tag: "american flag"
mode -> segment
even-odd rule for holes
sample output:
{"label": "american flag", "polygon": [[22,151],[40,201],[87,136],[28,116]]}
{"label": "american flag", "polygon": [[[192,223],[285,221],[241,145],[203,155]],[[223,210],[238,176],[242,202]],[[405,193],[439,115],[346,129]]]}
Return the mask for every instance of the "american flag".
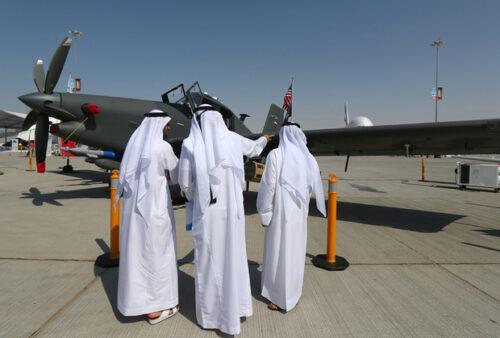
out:
{"label": "american flag", "polygon": [[285,121],[292,115],[292,102],[293,96],[292,98],[292,93],[293,79],[292,82],[289,87],[286,93],[285,93],[283,105],[282,107],[285,112],[286,112]]}

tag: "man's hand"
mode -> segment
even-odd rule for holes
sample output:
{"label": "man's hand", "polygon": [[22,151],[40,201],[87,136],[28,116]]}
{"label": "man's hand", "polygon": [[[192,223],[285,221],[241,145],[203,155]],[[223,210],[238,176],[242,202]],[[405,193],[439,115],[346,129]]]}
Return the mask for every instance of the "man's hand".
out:
{"label": "man's hand", "polygon": [[267,135],[262,135],[267,139],[268,143],[274,136],[275,135],[269,134],[265,134]]}

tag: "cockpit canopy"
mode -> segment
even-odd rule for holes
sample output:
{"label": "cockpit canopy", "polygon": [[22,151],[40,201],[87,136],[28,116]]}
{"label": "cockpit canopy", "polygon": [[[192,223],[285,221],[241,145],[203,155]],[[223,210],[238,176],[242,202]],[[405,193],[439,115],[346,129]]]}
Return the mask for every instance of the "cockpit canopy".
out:
{"label": "cockpit canopy", "polygon": [[186,91],[182,83],[174,87],[162,95],[162,101],[165,103],[173,106],[183,113],[187,118],[192,119],[192,113],[196,107],[202,104],[209,104],[222,114],[223,118],[227,120],[231,119],[234,115],[230,109],[215,98],[206,93],[202,92],[198,82],[194,82]]}

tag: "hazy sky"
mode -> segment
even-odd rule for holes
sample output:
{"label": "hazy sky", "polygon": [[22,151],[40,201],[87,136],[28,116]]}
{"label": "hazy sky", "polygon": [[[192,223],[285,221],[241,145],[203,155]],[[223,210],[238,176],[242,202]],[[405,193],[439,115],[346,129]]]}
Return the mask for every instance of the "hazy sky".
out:
{"label": "hazy sky", "polygon": [[198,80],[203,90],[218,97],[236,113],[250,113],[249,126],[254,130],[260,130],[271,102],[281,105],[291,77],[295,77],[294,100],[294,119],[307,128],[339,127],[343,125],[343,103],[348,99],[352,115],[366,115],[376,124],[386,124],[434,121],[434,105],[429,94],[434,83],[435,51],[429,44],[440,36],[446,43],[440,50],[440,83],[444,88],[444,99],[440,104],[439,121],[500,117],[500,1],[355,1],[155,1],[3,1],[0,13],[0,108],[22,112],[26,109],[16,97],[35,90],[32,75],[32,63],[37,58],[42,58],[47,66],[55,49],[70,29],[80,29],[84,34],[77,44],[77,63],[74,45],[56,90],[64,91],[69,70],[80,74],[84,93],[160,100],[160,95],[172,86],[182,82],[186,85]]}

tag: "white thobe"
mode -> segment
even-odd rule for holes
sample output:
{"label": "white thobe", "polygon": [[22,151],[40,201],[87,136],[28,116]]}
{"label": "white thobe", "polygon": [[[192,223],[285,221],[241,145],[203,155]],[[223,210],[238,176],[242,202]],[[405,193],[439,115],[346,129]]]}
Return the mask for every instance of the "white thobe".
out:
{"label": "white thobe", "polygon": [[[265,240],[262,279],[262,295],[280,308],[289,311],[295,307],[302,293],[307,237],[307,221],[309,202],[301,203],[294,200],[287,190],[282,187],[278,179],[283,163],[282,154],[278,149],[271,151],[266,159],[266,164],[257,198],[257,208],[261,223],[268,226],[265,231]],[[310,191],[305,193],[310,196]]]}
{"label": "white thobe", "polygon": [[[219,189],[216,203],[212,204],[206,208],[202,218],[193,215],[192,231],[194,246],[196,271],[195,276],[195,289],[196,317],[200,326],[206,329],[217,329],[228,334],[240,334],[240,317],[247,317],[252,315],[252,303],[248,264],[247,260],[245,234],[245,218],[243,204],[243,186],[232,170],[223,166],[221,173]],[[195,180],[194,161],[187,138],[181,154],[179,165],[179,185],[190,201],[195,194]],[[230,131],[230,142],[241,147],[232,147],[238,150],[242,161],[244,155],[250,157],[258,156],[267,143],[266,138],[262,137],[255,141],[250,140]]]}
{"label": "white thobe", "polygon": [[[120,260],[118,290],[118,309],[124,316],[133,316],[155,312],[171,308],[178,305],[178,283],[175,241],[175,223],[167,176],[172,178],[171,184],[176,184],[178,160],[173,152],[171,145],[166,142],[161,141],[154,155],[158,160],[159,170],[166,174],[149,177],[151,189],[147,192],[153,194],[151,202],[146,211],[152,221],[148,224],[137,209],[137,196],[142,183],[138,182],[138,188],[130,194],[122,196],[122,206],[120,236]],[[176,168],[167,173],[166,168]]]}

